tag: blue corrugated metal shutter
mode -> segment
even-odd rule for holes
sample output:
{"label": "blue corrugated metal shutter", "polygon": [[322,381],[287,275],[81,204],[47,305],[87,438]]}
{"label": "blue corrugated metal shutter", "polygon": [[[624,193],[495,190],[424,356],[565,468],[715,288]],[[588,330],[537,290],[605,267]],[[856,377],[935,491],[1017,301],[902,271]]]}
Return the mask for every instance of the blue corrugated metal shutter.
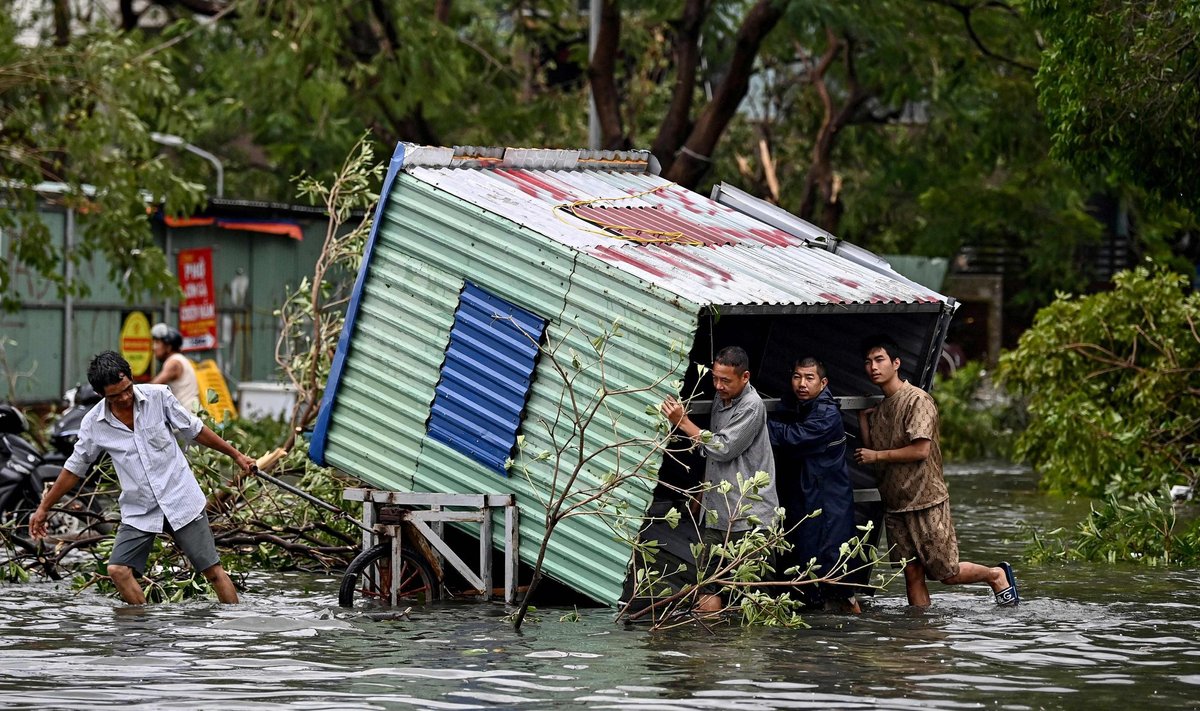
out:
{"label": "blue corrugated metal shutter", "polygon": [[527,400],[532,376],[545,323],[544,319],[499,298],[467,281],[462,292],[433,404],[428,427],[429,436],[497,471],[504,471],[504,464],[514,447],[523,409]]}

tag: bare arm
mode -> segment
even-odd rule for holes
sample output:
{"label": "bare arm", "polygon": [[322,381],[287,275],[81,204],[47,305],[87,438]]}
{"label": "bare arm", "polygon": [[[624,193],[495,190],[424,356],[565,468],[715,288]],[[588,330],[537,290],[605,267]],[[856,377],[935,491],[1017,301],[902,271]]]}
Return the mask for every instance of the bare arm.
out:
{"label": "bare arm", "polygon": [[870,447],[870,436],[869,417],[875,410],[875,408],[867,408],[858,412],[858,419],[860,427],[860,440],[865,447]]}
{"label": "bare arm", "polygon": [[62,497],[66,493],[79,483],[80,477],[63,467],[51,488],[43,497],[37,509],[30,519],[29,526],[31,538],[39,539],[46,535],[46,522],[49,511]]}
{"label": "bare arm", "polygon": [[[680,401],[668,396],[660,406],[660,410],[677,430],[698,443],[701,433],[701,429],[687,417],[686,410]],[[701,515],[701,501],[694,492],[690,492],[688,496],[692,520],[698,520]]]}
{"label": "bare arm", "polygon": [[229,443],[218,435],[205,425],[193,441],[231,457],[246,474],[250,474],[256,465],[255,459],[243,454]]}
{"label": "bare arm", "polygon": [[898,463],[907,463],[921,461],[928,457],[931,450],[931,441],[927,439],[919,439],[902,448],[883,450],[875,450],[863,448],[855,451],[855,460],[861,464],[887,463],[891,462]]}
{"label": "bare arm", "polygon": [[152,384],[166,384],[180,376],[181,365],[177,359],[170,359],[164,363],[163,369],[151,380]]}

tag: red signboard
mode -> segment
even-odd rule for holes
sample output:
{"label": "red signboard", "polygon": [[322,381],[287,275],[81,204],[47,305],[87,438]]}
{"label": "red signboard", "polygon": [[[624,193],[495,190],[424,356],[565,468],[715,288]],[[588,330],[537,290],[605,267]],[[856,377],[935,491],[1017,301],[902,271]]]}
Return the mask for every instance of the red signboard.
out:
{"label": "red signboard", "polygon": [[212,268],[212,248],[207,248],[181,250],[178,256],[178,274],[184,297],[179,310],[179,326],[183,339],[182,351],[210,350],[217,348],[217,327]]}

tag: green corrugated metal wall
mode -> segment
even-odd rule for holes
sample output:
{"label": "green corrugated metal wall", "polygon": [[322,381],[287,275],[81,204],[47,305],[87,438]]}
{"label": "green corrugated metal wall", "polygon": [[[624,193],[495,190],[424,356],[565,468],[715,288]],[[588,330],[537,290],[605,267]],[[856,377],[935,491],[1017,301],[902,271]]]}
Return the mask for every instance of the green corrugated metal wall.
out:
{"label": "green corrugated metal wall", "polygon": [[[169,267],[174,270],[177,250],[213,246],[214,280],[219,314],[232,314],[235,334],[220,352],[233,388],[238,380],[275,380],[277,372],[274,355],[279,323],[273,312],[281,305],[287,291],[311,274],[324,238],[324,220],[300,220],[306,238],[300,242],[286,237],[205,227],[170,230]],[[15,397],[21,401],[57,401],[65,389],[83,381],[90,357],[100,350],[119,347],[122,310],[148,311],[152,322],[163,319],[163,302],[127,303],[120,295],[117,285],[108,275],[109,264],[98,255],[78,269],[75,278],[86,282],[92,290],[88,297],[75,300],[71,337],[73,345],[69,358],[72,382],[62,383],[64,305],[50,282],[30,276],[17,267],[13,287],[25,305],[14,314],[0,314],[0,335],[18,342],[7,351],[9,366],[15,371],[33,370],[32,377],[20,379]],[[250,278],[245,309],[235,309],[229,304],[228,285],[240,266]],[[49,207],[39,214],[60,246],[65,240],[65,213]],[[158,226],[155,236],[156,245],[166,247],[166,233]],[[167,315],[167,322],[177,323],[177,303]],[[212,351],[189,354],[195,357],[214,358]],[[77,219],[76,231],[84,229]]]}
{"label": "green corrugated metal wall", "polygon": [[[426,435],[426,424],[464,277],[502,298],[547,318],[549,344],[563,342],[559,359],[569,368],[568,348],[585,355],[602,326],[620,318],[623,337],[610,339],[605,364],[608,388],[645,387],[685,364],[699,307],[513,223],[402,174],[393,186],[379,231],[329,431],[326,455],[328,463],[381,487],[399,490],[468,493],[513,492],[521,508],[521,558],[533,563],[544,531],[546,510],[537,502],[545,498],[554,474],[553,462],[534,462],[531,455],[553,447],[544,424],[558,422],[556,432],[560,440],[573,432],[558,412],[564,382],[545,355],[539,360],[522,430],[526,438],[526,455],[517,462],[528,465],[529,481],[515,467],[507,479]],[[619,598],[632,552],[627,543],[615,540],[610,518],[585,514],[560,522],[545,562],[545,572],[603,603],[614,604]],[[670,381],[682,378],[681,371],[652,391],[609,400],[612,417],[603,414],[589,433],[590,445],[654,436],[652,419],[644,411],[674,389]],[[635,480],[622,493],[636,519],[649,505],[653,483]],[[605,472],[617,468],[615,452],[595,459],[576,488],[598,485]],[[576,380],[576,393],[590,393],[600,382],[595,368]],[[621,461],[628,462],[640,452],[624,450]],[[502,542],[502,527],[497,527],[496,543]]]}

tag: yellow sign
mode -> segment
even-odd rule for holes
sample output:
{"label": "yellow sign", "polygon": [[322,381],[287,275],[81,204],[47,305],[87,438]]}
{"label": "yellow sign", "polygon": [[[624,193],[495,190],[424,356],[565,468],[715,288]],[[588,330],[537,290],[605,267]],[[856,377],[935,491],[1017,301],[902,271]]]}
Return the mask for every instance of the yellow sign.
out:
{"label": "yellow sign", "polygon": [[[226,382],[214,359],[206,359],[194,365],[199,387],[201,403],[202,407],[217,421],[222,421],[227,411],[232,419],[238,416]],[[210,390],[216,393],[216,401],[210,402]]]}
{"label": "yellow sign", "polygon": [[120,352],[123,358],[129,362],[132,374],[135,378],[146,373],[153,359],[153,354],[150,331],[150,324],[145,313],[138,311],[128,312],[124,320],[120,335]]}

